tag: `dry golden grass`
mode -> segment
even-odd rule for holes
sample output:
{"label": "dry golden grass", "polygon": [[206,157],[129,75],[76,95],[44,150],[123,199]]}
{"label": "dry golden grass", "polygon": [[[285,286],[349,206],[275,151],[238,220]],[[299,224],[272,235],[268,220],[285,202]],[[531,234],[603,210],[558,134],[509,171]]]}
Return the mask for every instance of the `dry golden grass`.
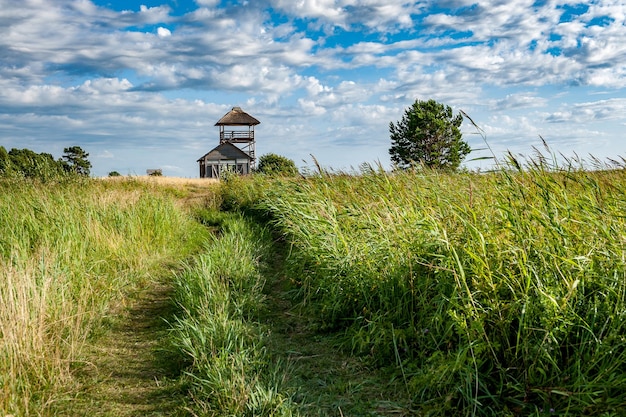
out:
{"label": "dry golden grass", "polygon": [[212,186],[220,181],[216,179],[204,178],[189,178],[177,177],[155,176],[149,176],[128,176],[106,177],[100,178],[104,180],[118,181],[131,180],[144,181],[152,184],[163,185],[180,185],[187,186],[185,185],[201,186]]}
{"label": "dry golden grass", "polygon": [[127,184],[134,188],[134,185],[140,185],[139,189],[144,189],[146,185],[152,189],[171,193],[175,198],[177,205],[187,208],[208,207],[215,207],[219,206],[219,191],[220,182],[218,179],[198,178],[167,177],[163,176],[149,176],[130,176],[100,177],[99,180],[119,184]]}

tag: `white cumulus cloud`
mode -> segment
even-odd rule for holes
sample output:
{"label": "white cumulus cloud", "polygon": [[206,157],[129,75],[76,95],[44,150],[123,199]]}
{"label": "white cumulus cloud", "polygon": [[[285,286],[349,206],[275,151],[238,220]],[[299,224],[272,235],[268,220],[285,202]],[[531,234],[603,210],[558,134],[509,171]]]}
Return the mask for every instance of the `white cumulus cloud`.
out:
{"label": "white cumulus cloud", "polygon": [[158,27],[157,31],[157,35],[161,38],[165,38],[171,36],[172,32],[168,29],[163,27]]}

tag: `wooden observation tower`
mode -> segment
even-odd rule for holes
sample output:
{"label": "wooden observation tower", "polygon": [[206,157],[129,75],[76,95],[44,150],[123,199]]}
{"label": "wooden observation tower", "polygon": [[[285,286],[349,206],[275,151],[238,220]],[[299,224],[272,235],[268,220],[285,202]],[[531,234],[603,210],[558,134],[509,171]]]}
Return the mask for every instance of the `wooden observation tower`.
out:
{"label": "wooden observation tower", "polygon": [[220,127],[220,145],[227,143],[234,144],[238,147],[250,157],[250,171],[254,170],[256,165],[255,144],[254,126],[260,124],[259,120],[251,116],[245,112],[239,107],[233,107],[231,111],[224,115],[215,125]]}

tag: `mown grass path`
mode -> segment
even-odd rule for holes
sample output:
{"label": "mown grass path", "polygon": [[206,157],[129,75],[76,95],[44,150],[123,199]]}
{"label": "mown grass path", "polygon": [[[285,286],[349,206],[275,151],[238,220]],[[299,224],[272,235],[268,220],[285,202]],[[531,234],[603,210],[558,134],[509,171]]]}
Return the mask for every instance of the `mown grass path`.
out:
{"label": "mown grass path", "polygon": [[130,297],[127,306],[123,308],[118,317],[113,318],[110,329],[98,339],[97,344],[90,353],[87,363],[76,372],[82,387],[80,395],[69,403],[59,414],[71,416],[178,416],[183,407],[185,394],[177,382],[176,370],[171,365],[163,348],[167,326],[166,320],[172,316],[172,307],[170,298],[171,288],[164,283],[151,283]]}
{"label": "mown grass path", "polygon": [[371,365],[366,359],[351,355],[342,332],[329,332],[319,330],[305,308],[293,299],[294,288],[289,279],[284,275],[282,254],[285,250],[278,245],[275,258],[271,262],[266,290],[268,313],[264,319],[264,324],[270,328],[269,348],[273,357],[286,365],[285,385],[292,394],[301,416],[336,416],[340,417],[357,416],[410,416],[415,415],[410,406],[411,402],[404,383],[398,375]]}
{"label": "mown grass path", "polygon": [[[267,278],[265,292],[268,310],[258,319],[268,333],[266,341],[270,356],[282,366],[285,394],[291,397],[295,405],[294,416],[414,416],[404,383],[398,376],[372,366],[362,359],[351,355],[347,347],[341,345],[342,333],[320,331],[307,312],[294,297],[294,288],[283,269],[284,248],[279,244],[275,248],[274,257],[264,272]],[[127,298],[125,305],[111,315],[111,323],[97,340],[85,361],[75,372],[81,387],[80,394],[61,406],[56,416],[186,416],[192,414],[185,406],[188,400],[186,389],[181,382],[179,365],[169,358],[165,344],[168,325],[176,312],[172,302],[172,286],[163,282],[151,282]]]}

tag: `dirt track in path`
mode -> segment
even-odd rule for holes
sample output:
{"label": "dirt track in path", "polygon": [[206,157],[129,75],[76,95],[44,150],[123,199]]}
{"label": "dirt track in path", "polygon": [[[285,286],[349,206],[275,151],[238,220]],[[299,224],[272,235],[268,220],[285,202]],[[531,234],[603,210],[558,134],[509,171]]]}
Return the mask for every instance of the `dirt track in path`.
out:
{"label": "dirt track in path", "polygon": [[82,387],[78,397],[70,401],[66,410],[61,411],[62,415],[75,416],[171,416],[180,415],[184,399],[184,393],[178,385],[175,372],[164,350],[164,340],[167,330],[167,320],[171,317],[172,309],[170,298],[171,288],[163,284],[152,283],[132,297],[119,316],[114,318],[110,328],[104,335],[99,338],[96,345],[90,353],[87,364],[81,367],[76,373]]}

